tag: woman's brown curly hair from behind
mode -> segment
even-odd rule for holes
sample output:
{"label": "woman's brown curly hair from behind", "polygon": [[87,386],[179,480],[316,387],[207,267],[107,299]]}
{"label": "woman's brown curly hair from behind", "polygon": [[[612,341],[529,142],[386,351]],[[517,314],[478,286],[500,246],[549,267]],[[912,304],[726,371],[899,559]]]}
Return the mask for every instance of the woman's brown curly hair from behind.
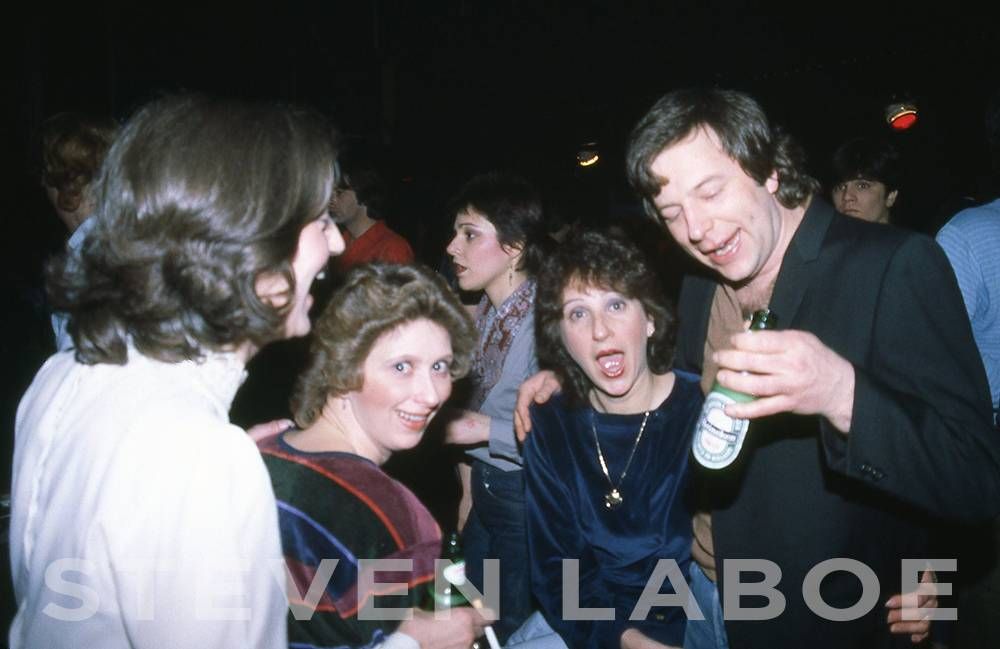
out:
{"label": "woman's brown curly hair from behind", "polygon": [[294,276],[291,267],[301,229],[325,211],[334,178],[333,132],[321,117],[310,111],[274,104],[236,102],[197,96],[174,96],[148,103],[128,121],[110,149],[97,182],[95,224],[82,249],[49,265],[48,286],[54,310],[68,312],[78,360],[85,363],[125,363],[129,344],[143,354],[167,362],[201,358],[206,352],[233,349],[248,341],[258,346],[280,337],[289,303],[278,308],[260,299],[254,287],[259,277],[269,274],[283,275],[294,292]]}

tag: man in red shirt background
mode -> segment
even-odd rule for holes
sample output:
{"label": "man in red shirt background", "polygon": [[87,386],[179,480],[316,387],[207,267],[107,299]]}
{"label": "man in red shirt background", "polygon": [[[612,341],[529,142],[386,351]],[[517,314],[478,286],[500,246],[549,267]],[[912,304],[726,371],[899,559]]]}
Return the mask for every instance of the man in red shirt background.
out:
{"label": "man in red shirt background", "polygon": [[334,264],[339,271],[343,272],[352,267],[366,262],[375,261],[398,263],[412,263],[415,258],[413,249],[404,237],[389,228],[384,221],[384,211],[388,202],[388,193],[384,179],[373,166],[362,160],[341,160],[342,173],[333,194],[330,205],[331,214],[341,227],[347,248]]}

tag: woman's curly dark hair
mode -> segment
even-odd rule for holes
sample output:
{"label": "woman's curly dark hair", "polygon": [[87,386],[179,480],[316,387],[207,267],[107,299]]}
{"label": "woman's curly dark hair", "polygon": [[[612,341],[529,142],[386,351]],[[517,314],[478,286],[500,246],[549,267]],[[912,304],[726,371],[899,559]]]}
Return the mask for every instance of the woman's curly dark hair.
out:
{"label": "woman's curly dark hair", "polygon": [[536,313],[536,348],[540,367],[554,371],[562,384],[564,394],[573,402],[585,402],[594,385],[569,354],[561,332],[564,290],[571,285],[589,286],[615,291],[630,299],[638,300],[647,314],[653,319],[655,330],[648,340],[646,361],[654,375],[669,372],[673,364],[676,320],[672,302],[666,296],[644,253],[622,234],[590,230],[581,230],[572,233],[545,262],[537,278]]}
{"label": "woman's curly dark hair", "polygon": [[129,344],[145,355],[169,362],[200,358],[208,351],[233,349],[248,341],[259,346],[280,337],[292,299],[277,307],[257,296],[256,283],[263,276],[281,275],[288,280],[289,295],[294,294],[295,280],[291,265],[302,228],[325,212],[333,182],[335,156],[331,128],[315,113],[285,106],[217,100],[198,96],[175,96],[154,101],[138,111],[126,124],[109,151],[97,183],[95,224],[82,249],[52,263],[48,270],[48,286],[54,310],[68,313],[78,360],[85,363],[125,363]]}
{"label": "woman's curly dark hair", "polygon": [[438,324],[449,333],[453,352],[451,375],[454,380],[463,377],[468,373],[477,340],[476,330],[471,317],[442,278],[424,266],[381,263],[371,263],[355,267],[350,271],[316,322],[311,345],[309,365],[299,378],[291,402],[293,414],[298,425],[305,428],[317,419],[329,397],[362,389],[364,363],[373,346],[381,336],[408,322],[425,319]]}

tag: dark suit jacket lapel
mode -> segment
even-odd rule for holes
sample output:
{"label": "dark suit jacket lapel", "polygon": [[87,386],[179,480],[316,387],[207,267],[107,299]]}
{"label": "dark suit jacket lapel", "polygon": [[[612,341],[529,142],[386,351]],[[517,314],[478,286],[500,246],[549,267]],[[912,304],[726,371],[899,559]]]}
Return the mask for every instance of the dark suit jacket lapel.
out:
{"label": "dark suit jacket lapel", "polygon": [[687,275],[684,279],[678,301],[678,326],[676,364],[678,368],[698,374],[702,374],[704,347],[710,315],[712,300],[717,284],[716,280],[702,275]]}
{"label": "dark suit jacket lapel", "polygon": [[829,226],[834,214],[832,206],[814,197],[789,245],[785,253],[769,306],[777,315],[779,329],[791,328],[807,289],[810,285],[811,263],[818,258]]}
{"label": "dark suit jacket lapel", "polygon": [[[778,328],[783,329],[791,327],[810,282],[811,263],[817,259],[821,251],[826,234],[835,213],[831,205],[814,197],[785,254],[769,307],[778,315]],[[685,277],[678,302],[679,319],[676,364],[679,368],[701,374],[703,367],[703,355],[713,295],[718,283],[716,278],[700,274],[690,274]]]}

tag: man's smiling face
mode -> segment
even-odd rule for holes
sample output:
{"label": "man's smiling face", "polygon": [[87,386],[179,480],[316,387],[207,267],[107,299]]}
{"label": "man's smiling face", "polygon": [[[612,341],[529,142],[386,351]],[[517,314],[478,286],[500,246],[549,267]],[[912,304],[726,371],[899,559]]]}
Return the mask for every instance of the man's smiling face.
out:
{"label": "man's smiling face", "polygon": [[781,227],[781,212],[775,194],[779,186],[775,172],[761,184],[748,175],[724,150],[714,132],[700,127],[686,137],[664,149],[653,160],[650,170],[663,183],[653,201],[665,226],[682,248],[701,263],[719,273],[729,284],[749,283],[766,271],[780,266],[778,246]]}

